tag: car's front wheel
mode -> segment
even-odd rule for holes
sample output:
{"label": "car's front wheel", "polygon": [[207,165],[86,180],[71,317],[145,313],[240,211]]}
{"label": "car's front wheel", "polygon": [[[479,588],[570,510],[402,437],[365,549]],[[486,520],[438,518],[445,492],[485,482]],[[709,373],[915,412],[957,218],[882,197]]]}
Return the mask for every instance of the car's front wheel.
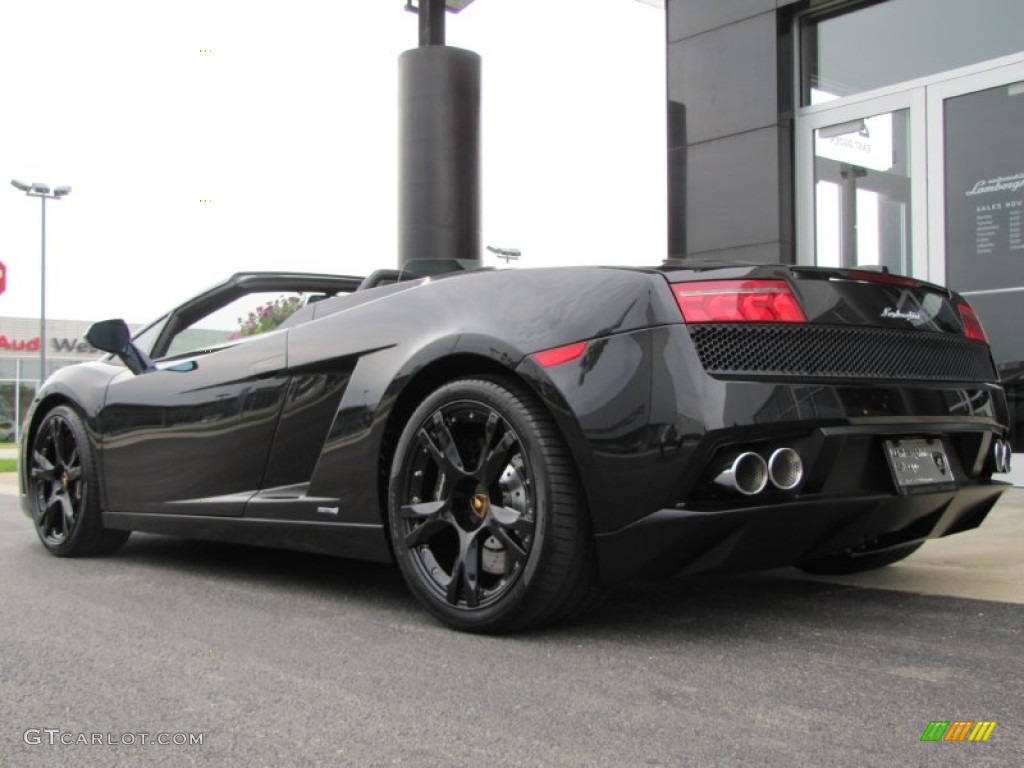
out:
{"label": "car's front wheel", "polygon": [[582,605],[595,587],[595,568],[587,514],[574,467],[566,447],[549,414],[530,391],[512,378],[459,379],[437,389],[419,406],[406,425],[397,446],[391,471],[389,493],[389,524],[395,554],[404,577],[415,595],[433,614],[454,627],[468,631],[491,632],[529,628],[561,619]]}
{"label": "car's front wheel", "polygon": [[109,554],[124,544],[131,532],[104,529],[101,518],[96,467],[92,450],[83,423],[77,412],[67,406],[58,406],[49,411],[41,421],[32,441],[27,478],[28,492],[32,502],[33,518],[38,535],[44,546],[54,555],[67,557]]}

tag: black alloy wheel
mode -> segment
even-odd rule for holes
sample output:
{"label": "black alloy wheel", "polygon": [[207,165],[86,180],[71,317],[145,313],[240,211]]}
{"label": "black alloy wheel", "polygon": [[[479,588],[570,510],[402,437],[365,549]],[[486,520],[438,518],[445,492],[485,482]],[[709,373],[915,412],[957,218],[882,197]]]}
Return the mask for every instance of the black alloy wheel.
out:
{"label": "black alloy wheel", "polygon": [[579,607],[593,590],[594,568],[588,522],[576,474],[563,441],[545,409],[525,387],[511,379],[459,379],[436,390],[418,408],[403,430],[392,467],[389,497],[390,530],[396,557],[409,587],[434,615],[459,629],[486,632],[525,628],[557,620]]}
{"label": "black alloy wheel", "polygon": [[85,556],[111,553],[125,543],[131,533],[103,529],[100,515],[93,457],[81,419],[75,411],[66,406],[58,406],[45,415],[32,440],[27,485],[33,508],[33,518],[40,540],[51,553],[60,556]]}

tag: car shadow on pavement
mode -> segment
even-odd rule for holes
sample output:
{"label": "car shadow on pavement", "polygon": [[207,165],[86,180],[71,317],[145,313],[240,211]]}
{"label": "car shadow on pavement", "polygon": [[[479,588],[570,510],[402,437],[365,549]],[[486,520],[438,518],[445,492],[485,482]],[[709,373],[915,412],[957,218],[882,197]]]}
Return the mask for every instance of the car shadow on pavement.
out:
{"label": "car shadow on pavement", "polygon": [[164,569],[219,579],[245,581],[271,588],[277,587],[283,590],[299,590],[353,597],[357,594],[369,602],[385,607],[413,606],[415,601],[407,591],[397,568],[390,565],[287,550],[135,533],[115,558],[142,568]]}
{"label": "car shadow on pavement", "polygon": [[[557,625],[517,635],[523,637],[610,636],[643,632],[646,636],[690,634],[701,636],[736,633],[743,625],[769,617],[778,622],[790,618],[799,623],[805,619],[811,602],[824,602],[825,596],[851,591],[852,587],[784,580],[755,574],[748,574],[652,582],[629,583],[606,589],[601,598],[588,612]],[[418,617],[425,626],[439,626],[410,595],[396,566],[277,549],[140,534],[135,534],[116,558],[144,570],[159,569],[222,580],[256,584],[265,589],[318,594],[327,599],[342,599],[372,606],[374,611],[408,613],[402,619]]]}
{"label": "car shadow on pavement", "polygon": [[867,644],[881,632],[894,631],[930,644],[937,627],[955,621],[962,631],[984,631],[988,624],[1016,626],[1024,614],[1020,605],[789,579],[781,571],[759,573],[693,577],[660,582],[637,582],[618,585],[607,590],[598,608],[568,623],[540,630],[533,635],[537,640],[558,637],[569,642],[635,642],[641,638],[646,647],[700,647],[709,640],[724,647],[751,642],[757,644],[813,638],[823,642],[845,643],[859,637]]}
{"label": "car shadow on pavement", "polygon": [[[872,631],[887,615],[894,620],[918,609],[926,613],[953,611],[958,599],[785,579],[776,572],[694,577],[654,582],[632,582],[605,589],[599,601],[586,612],[553,626],[505,636],[509,639],[529,643],[632,640],[642,636],[646,644],[702,642],[709,638],[733,639],[754,633],[770,632],[774,638],[805,632],[831,632],[838,623],[854,630]],[[430,630],[444,627],[419,606],[394,566],[291,551],[142,534],[135,534],[116,559],[146,571],[157,569],[233,583],[244,583],[286,595],[296,593],[362,606],[381,615]],[[1019,606],[984,602],[990,612],[1021,610]]]}

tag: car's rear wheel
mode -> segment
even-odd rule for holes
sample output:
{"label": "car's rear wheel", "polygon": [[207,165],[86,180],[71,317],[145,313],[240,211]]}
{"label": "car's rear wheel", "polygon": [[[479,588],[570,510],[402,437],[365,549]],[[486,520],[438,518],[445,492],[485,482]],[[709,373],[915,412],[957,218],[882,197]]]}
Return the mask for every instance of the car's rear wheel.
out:
{"label": "car's rear wheel", "polygon": [[526,628],[559,620],[581,606],[593,592],[596,574],[587,514],[574,467],[566,447],[549,414],[528,389],[510,378],[456,380],[431,393],[408,420],[396,448],[389,485],[389,521],[394,551],[404,577],[415,595],[433,614],[454,627],[468,631],[491,632]]}
{"label": "car's rear wheel", "polygon": [[814,560],[799,563],[797,567],[805,572],[821,575],[840,575],[849,574],[872,570],[886,566],[902,560],[910,556],[922,546],[923,542],[918,542],[875,552],[855,553],[838,553]]}
{"label": "car's rear wheel", "polygon": [[68,406],[58,406],[49,411],[40,423],[32,441],[27,478],[28,493],[32,501],[33,518],[40,540],[51,553],[58,556],[87,556],[111,553],[124,544],[131,532],[105,529],[102,524],[94,458],[84,426],[78,414]]}

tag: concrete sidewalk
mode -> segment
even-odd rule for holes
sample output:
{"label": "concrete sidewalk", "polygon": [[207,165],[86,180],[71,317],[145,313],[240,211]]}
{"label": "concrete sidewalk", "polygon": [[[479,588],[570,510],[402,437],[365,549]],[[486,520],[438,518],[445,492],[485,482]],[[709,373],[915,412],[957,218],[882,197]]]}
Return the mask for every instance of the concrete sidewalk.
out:
{"label": "concrete sidewalk", "polygon": [[814,576],[791,569],[772,570],[773,577],[852,585],[861,587],[1024,604],[1024,489],[1012,488],[1006,492],[979,528],[944,538],[929,541],[917,552],[905,560],[885,568],[846,576]]}
{"label": "concrete sidewalk", "polygon": [[[874,571],[846,576],[811,576],[792,569],[783,569],[767,572],[769,578],[793,579],[852,585],[871,588],[1024,604],[1024,489],[1012,488],[1006,492],[980,528],[946,538],[930,541],[919,551],[905,561]],[[0,472],[0,495],[18,495],[17,474]]]}

